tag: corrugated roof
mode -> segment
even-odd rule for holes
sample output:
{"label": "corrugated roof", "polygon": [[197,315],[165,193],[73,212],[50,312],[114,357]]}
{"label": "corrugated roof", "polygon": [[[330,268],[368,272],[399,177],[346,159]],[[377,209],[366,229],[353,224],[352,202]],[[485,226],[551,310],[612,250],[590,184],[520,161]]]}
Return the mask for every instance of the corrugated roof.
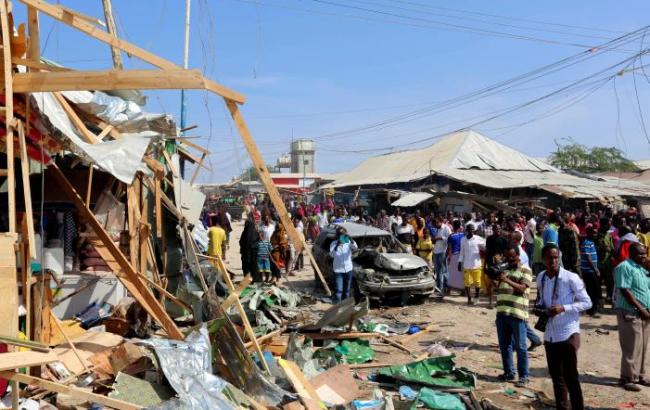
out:
{"label": "corrugated roof", "polygon": [[579,198],[603,198],[621,196],[633,196],[650,197],[647,186],[635,182],[612,178],[590,179],[566,173],[542,161],[531,157],[471,130],[464,130],[449,134],[436,143],[424,149],[397,152],[367,159],[350,171],[342,174],[333,182],[323,187],[328,188],[351,186],[382,185],[415,181],[436,174],[460,181],[496,189],[522,188],[527,187],[562,186],[564,195]]}
{"label": "corrugated roof", "polygon": [[425,192],[412,192],[414,193],[409,193],[401,197],[397,200],[392,203],[391,206],[396,207],[412,207],[416,206],[425,201],[433,197],[433,195]]}

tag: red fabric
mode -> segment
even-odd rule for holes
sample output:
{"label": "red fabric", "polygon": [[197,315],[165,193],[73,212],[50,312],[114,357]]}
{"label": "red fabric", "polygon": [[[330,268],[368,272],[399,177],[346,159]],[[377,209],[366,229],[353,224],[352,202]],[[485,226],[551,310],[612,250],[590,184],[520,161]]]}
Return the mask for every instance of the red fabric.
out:
{"label": "red fabric", "polygon": [[629,258],[629,250],[632,243],[632,242],[626,240],[622,242],[620,248],[618,252],[615,256],[613,260],[613,268],[615,268],[619,264]]}
{"label": "red fabric", "polygon": [[[8,380],[0,378],[0,397],[4,396],[6,394],[8,385]],[[0,353],[6,353],[8,350],[8,345],[4,343],[0,343]]]}

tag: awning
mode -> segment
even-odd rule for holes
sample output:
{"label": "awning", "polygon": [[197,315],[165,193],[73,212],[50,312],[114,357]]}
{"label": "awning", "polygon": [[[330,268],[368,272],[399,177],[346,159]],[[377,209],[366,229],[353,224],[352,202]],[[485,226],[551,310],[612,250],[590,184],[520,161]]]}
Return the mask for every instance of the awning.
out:
{"label": "awning", "polygon": [[432,194],[424,192],[416,192],[412,193],[409,193],[401,197],[397,200],[392,203],[391,206],[396,207],[413,207],[432,198],[433,196]]}

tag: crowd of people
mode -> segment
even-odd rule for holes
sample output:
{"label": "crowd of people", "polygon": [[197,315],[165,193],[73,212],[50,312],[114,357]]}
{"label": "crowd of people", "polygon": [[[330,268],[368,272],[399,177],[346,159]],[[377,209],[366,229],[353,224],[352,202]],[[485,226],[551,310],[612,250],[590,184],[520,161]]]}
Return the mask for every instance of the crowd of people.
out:
{"label": "crowd of people", "polygon": [[[634,208],[616,212],[605,208],[593,211],[588,208],[566,212],[560,209],[537,212],[527,209],[511,212],[469,213],[465,214],[415,211],[408,214],[395,207],[389,212],[381,210],[372,218],[365,209],[334,205],[332,201],[308,205],[294,199],[286,204],[295,228],[306,241],[315,240],[322,228],[331,223],[352,222],[374,226],[393,233],[407,250],[423,258],[435,273],[438,297],[443,298],[455,288],[464,294],[468,304],[473,305],[483,296],[488,308],[496,307],[496,330],[504,368],[503,380],[513,380],[518,373],[517,385],[524,386],[528,383],[528,351],[544,345],[558,408],[584,408],[577,367],[577,352],[580,345],[579,316],[582,311],[597,318],[609,303],[617,317],[621,355],[620,385],[628,390],[637,391],[650,384],[643,371],[650,329],[650,257],[650,219],[641,219]],[[277,283],[283,271],[289,274],[303,263],[269,202],[249,206],[244,229],[239,241],[244,274],[252,273],[254,280]],[[330,252],[342,273],[335,284],[337,295],[349,292],[351,278],[345,280],[345,261],[340,257],[350,258],[348,247],[354,250],[354,242],[345,248],[346,241],[336,241],[344,244]],[[537,315],[534,328],[544,333],[543,342],[530,325],[529,309]],[[530,291],[536,281],[537,297],[530,307]],[[517,356],[517,372],[514,368],[513,353]]]}

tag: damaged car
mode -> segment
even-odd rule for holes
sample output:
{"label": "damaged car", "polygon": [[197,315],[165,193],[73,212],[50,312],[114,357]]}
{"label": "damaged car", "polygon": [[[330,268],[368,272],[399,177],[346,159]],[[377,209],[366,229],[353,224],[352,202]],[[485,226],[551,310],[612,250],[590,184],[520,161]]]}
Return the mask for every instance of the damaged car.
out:
{"label": "damaged car", "polygon": [[330,255],[330,246],[336,237],[336,229],[340,226],[346,229],[347,233],[357,244],[359,249],[353,253],[353,282],[355,297],[360,298],[366,296],[375,301],[382,301],[396,298],[402,303],[406,303],[410,298],[423,299],[434,293],[435,287],[435,279],[432,271],[422,258],[407,252],[406,247],[397,240],[391,233],[375,227],[348,222],[337,224],[331,224],[324,228],[315,241],[312,250],[315,260],[328,283],[334,284],[334,277],[332,259]]}

